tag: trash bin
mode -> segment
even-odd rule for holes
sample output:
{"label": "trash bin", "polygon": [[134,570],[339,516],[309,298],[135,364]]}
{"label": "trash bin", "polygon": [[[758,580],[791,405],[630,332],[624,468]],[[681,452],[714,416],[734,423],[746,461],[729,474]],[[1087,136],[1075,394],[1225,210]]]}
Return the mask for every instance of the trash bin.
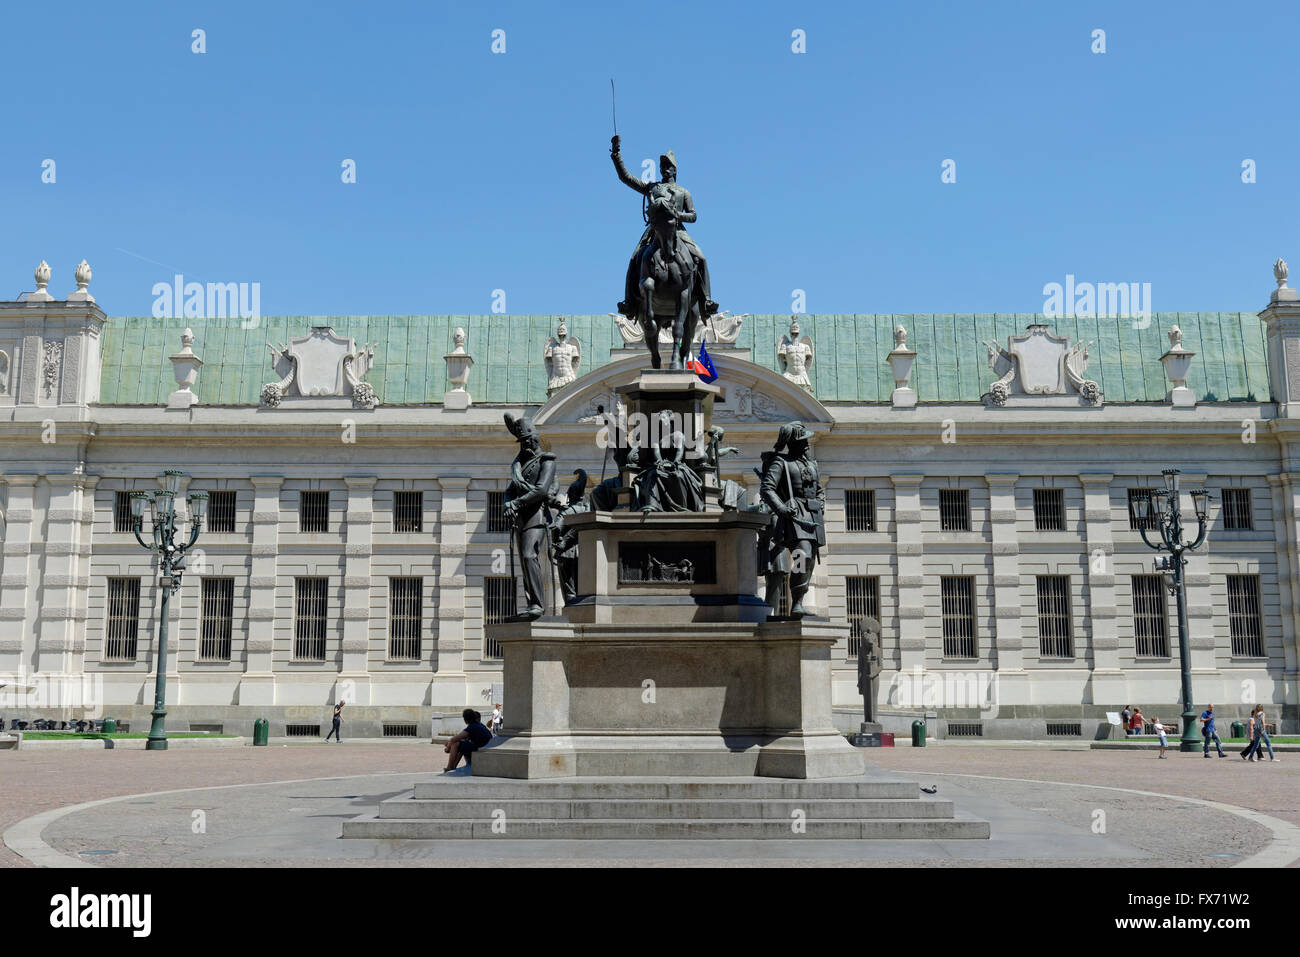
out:
{"label": "trash bin", "polygon": [[918,719],[913,721],[911,725],[912,747],[924,747],[926,739],[926,730],[924,722]]}
{"label": "trash bin", "polygon": [[1231,724],[1231,734],[1232,738],[1245,738],[1246,734],[1246,729],[1244,723],[1239,721],[1233,721]]}
{"label": "trash bin", "polygon": [[117,732],[117,723],[115,719],[110,717],[106,717],[103,722],[102,733],[107,734],[112,734]]}
{"label": "trash bin", "polygon": [[263,718],[257,718],[254,724],[253,737],[253,746],[267,746],[269,737],[269,723],[267,719]]}

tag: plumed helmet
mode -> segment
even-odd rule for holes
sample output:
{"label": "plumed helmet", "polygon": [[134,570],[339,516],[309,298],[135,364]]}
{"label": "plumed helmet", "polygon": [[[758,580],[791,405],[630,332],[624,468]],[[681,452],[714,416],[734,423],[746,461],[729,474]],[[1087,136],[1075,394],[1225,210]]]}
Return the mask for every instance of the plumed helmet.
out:
{"label": "plumed helmet", "polygon": [[674,153],[671,149],[660,155],[659,163],[661,175],[665,167],[670,167],[676,172],[677,166]]}
{"label": "plumed helmet", "polygon": [[781,427],[777,441],[774,447],[777,451],[788,448],[794,443],[801,441],[807,441],[811,439],[812,434],[801,422],[795,421]]}

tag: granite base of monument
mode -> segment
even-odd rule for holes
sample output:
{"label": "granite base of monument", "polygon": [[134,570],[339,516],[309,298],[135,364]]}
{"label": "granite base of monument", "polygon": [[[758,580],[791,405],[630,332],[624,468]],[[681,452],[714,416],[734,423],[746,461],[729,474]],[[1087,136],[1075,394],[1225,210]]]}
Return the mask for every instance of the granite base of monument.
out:
{"label": "granite base of monument", "polygon": [[862,757],[834,727],[830,708],[831,648],[848,630],[825,619],[763,623],[734,622],[648,623],[643,626],[575,623],[558,617],[496,625],[489,636],[503,647],[507,726],[503,740],[474,755],[473,775],[512,778],[639,776],[750,776],[811,779],[851,776],[863,772]]}

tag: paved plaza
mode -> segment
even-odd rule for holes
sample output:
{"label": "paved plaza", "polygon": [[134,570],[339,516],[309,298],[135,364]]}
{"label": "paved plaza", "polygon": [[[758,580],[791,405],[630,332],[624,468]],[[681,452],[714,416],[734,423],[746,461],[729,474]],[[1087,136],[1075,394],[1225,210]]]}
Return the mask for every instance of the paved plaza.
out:
{"label": "paved plaza", "polygon": [[416,782],[431,781],[472,794],[473,782],[437,774],[442,751],[428,744],[359,742],[169,751],[19,751],[0,755],[7,799],[0,806],[0,866],[76,865],[137,867],[225,866],[541,866],[746,866],[831,865],[1207,867],[1300,865],[1300,759],[1248,766],[1235,755],[1222,759],[1172,753],[1162,762],[1151,752],[951,745],[866,751],[868,779],[914,781],[938,791],[931,799],[954,801],[958,818],[989,820],[993,836],[987,841],[840,841],[836,840],[612,841],[434,840],[430,841],[340,840],[342,821],[373,812],[380,801],[409,794]]}

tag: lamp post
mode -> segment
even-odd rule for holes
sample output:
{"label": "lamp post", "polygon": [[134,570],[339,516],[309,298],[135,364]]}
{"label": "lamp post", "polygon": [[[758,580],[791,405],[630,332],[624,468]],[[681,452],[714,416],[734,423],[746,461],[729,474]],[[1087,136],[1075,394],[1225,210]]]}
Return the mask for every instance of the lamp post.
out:
{"label": "lamp post", "polygon": [[[130,496],[134,535],[143,547],[159,554],[159,580],[161,603],[156,662],[155,699],[151,726],[145,750],[166,750],[168,746],[165,725],[168,604],[170,595],[180,588],[185,555],[198,539],[208,500],[207,492],[191,492],[187,498],[191,515],[191,527],[188,541],[180,545],[176,543],[175,497],[179,492],[182,474],[179,470],[166,470],[163,475],[163,488],[155,492],[135,492]],[[149,505],[152,528],[152,545],[141,537],[144,508]]]}
{"label": "lamp post", "polygon": [[[1145,544],[1158,551],[1168,551],[1171,555],[1154,561],[1155,570],[1172,578],[1167,586],[1176,599],[1183,713],[1180,752],[1194,752],[1202,747],[1195,727],[1196,715],[1193,707],[1188,626],[1185,590],[1185,552],[1196,549],[1205,541],[1207,530],[1209,492],[1201,487],[1190,491],[1199,526],[1195,540],[1189,543],[1184,539],[1180,503],[1179,470],[1166,468],[1163,472],[1165,487],[1134,498],[1132,505],[1133,516]],[[1160,543],[1152,543],[1146,531],[1153,518],[1161,537]]]}

